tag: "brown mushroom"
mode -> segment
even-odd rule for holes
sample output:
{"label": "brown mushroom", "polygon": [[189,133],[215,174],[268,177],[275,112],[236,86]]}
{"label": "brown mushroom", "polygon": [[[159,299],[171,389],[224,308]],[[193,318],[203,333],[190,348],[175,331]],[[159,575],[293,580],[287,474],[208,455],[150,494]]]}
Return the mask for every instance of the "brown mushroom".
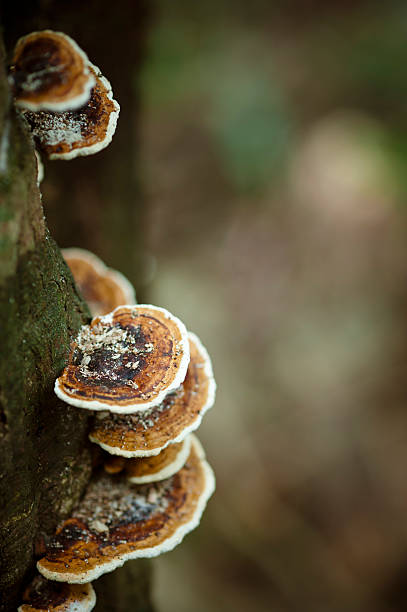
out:
{"label": "brown mushroom", "polygon": [[165,309],[150,305],[125,305],[117,308],[108,315],[94,318],[90,324],[82,327],[75,341],[71,342],[71,349],[67,365],[55,384],[55,393],[66,403],[91,410],[109,410],[113,412],[127,414],[148,409],[160,403],[168,393],[179,387],[185,378],[190,356],[188,338],[184,324]]}
{"label": "brown mushroom", "polygon": [[95,255],[87,250],[76,248],[62,249],[62,254],[70,269],[74,278],[75,282],[88,305],[92,316],[104,315],[107,314],[120,305],[125,304],[136,304],[136,298],[134,288],[125,276],[119,272],[108,267]]}
{"label": "brown mushroom", "polygon": [[47,110],[57,112],[76,109],[86,104],[89,99],[91,90],[95,83],[95,77],[89,65],[89,61],[86,55],[72,39],[64,33],[46,30],[37,32],[33,32],[19,39],[15,48],[10,69],[10,79],[17,106],[33,111]]}
{"label": "brown mushroom", "polygon": [[126,461],[125,457],[110,455],[106,455],[103,465],[105,472],[109,474],[115,474],[119,473],[124,469]]}
{"label": "brown mushroom", "polygon": [[129,459],[124,459],[125,462],[124,467],[129,482],[136,484],[141,484],[159,481],[170,477],[182,468],[186,461],[190,453],[191,439],[191,435],[185,438],[182,442],[169,445],[157,455],[149,457],[144,457]]}
{"label": "brown mushroom", "polygon": [[166,396],[160,405],[146,412],[129,415],[120,415],[109,413],[100,413],[95,420],[89,437],[92,442],[99,444],[102,448],[110,453],[127,457],[141,457],[157,455],[171,443],[182,441],[190,432],[196,430],[199,426],[205,413],[214,403],[216,387],[209,355],[197,336],[189,332],[190,360],[186,377],[180,389]]}
{"label": "brown mushroom", "polygon": [[153,557],[173,549],[182,540],[184,536],[198,525],[207,502],[216,487],[212,470],[205,460],[201,445],[194,436],[192,441],[190,455],[184,467],[169,479],[146,485],[132,485],[119,475],[115,477],[104,475],[100,476],[89,486],[86,494],[73,516],[62,524],[48,548],[45,557],[38,562],[37,569],[48,579],[72,583],[86,583],[122,565],[126,560],[144,557]]}
{"label": "brown mushroom", "polygon": [[30,585],[24,590],[23,599],[24,603],[18,607],[18,612],[89,612],[94,608],[96,601],[96,596],[91,583],[81,585],[50,581],[41,576],[36,576]]}
{"label": "brown mushroom", "polygon": [[119,104],[114,100],[111,86],[108,80],[102,76],[98,68],[89,64],[92,73],[95,79],[95,84],[90,93],[90,97],[85,105],[75,110],[68,110],[64,112],[37,111],[39,112],[24,111],[24,115],[29,124],[37,145],[49,159],[59,159],[68,160],[80,156],[91,155],[105,148],[111,141],[115,131],[120,109]]}

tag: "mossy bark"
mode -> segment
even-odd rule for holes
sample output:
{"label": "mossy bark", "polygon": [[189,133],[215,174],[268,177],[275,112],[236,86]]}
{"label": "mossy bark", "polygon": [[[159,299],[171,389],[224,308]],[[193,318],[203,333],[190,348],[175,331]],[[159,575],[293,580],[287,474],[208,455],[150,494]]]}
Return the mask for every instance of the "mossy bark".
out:
{"label": "mossy bark", "polygon": [[[53,385],[65,362],[70,339],[89,315],[87,308],[76,291],[70,274],[46,225],[36,179],[36,164],[32,141],[21,119],[16,114],[10,99],[5,71],[5,55],[2,48],[0,66],[0,467],[0,612],[14,610],[21,601],[21,591],[35,573],[35,562],[60,521],[68,516],[83,492],[91,475],[91,446],[87,439],[89,415],[84,411],[69,407],[58,400],[53,392]],[[112,265],[116,265],[134,279],[140,250],[135,235],[141,207],[135,205],[134,132],[130,126],[134,119],[134,76],[135,56],[133,52],[124,62],[125,77],[116,69],[117,81],[122,82],[123,94],[117,95],[122,105],[121,123],[127,117],[115,154],[102,153],[95,157],[66,163],[55,162],[45,193],[54,206],[50,214],[54,236],[62,246],[76,245],[96,250]],[[113,7],[116,22],[108,15],[108,2],[60,2],[34,0],[4,3],[2,16],[5,37],[11,47],[18,36],[34,29],[52,28],[65,31],[76,38],[76,20],[81,16],[80,41],[96,64],[103,65],[104,59],[86,48],[86,35],[103,49],[105,57],[113,54],[111,41],[103,38],[103,31],[123,24],[123,32],[116,31],[120,46],[128,35],[132,17],[144,3],[119,2]],[[98,599],[97,612],[128,610],[143,612],[152,610],[149,595],[150,566],[148,562],[131,562],[114,573],[103,577],[94,584]],[[106,14],[98,27],[98,20],[104,10]]]}
{"label": "mossy bark", "polygon": [[81,494],[90,476],[91,466],[89,447],[87,440],[87,415],[60,402],[53,393],[53,385],[64,364],[71,337],[88,317],[87,309],[76,292],[70,273],[46,227],[39,193],[36,182],[37,170],[31,138],[13,108],[8,90],[2,53],[0,71],[0,345],[1,349],[0,370],[0,574],[1,610],[15,610],[21,595],[21,589],[33,572],[36,554],[40,554],[47,540],[60,520],[68,515]]}

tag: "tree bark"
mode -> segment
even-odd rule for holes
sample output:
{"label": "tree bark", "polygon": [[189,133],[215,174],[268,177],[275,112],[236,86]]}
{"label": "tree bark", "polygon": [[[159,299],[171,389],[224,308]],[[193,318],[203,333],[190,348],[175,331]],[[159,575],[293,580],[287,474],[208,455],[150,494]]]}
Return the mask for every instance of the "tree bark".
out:
{"label": "tree bark", "polygon": [[[70,340],[90,314],[76,290],[69,271],[46,225],[36,178],[36,164],[31,136],[14,110],[8,89],[5,68],[5,54],[2,47],[0,68],[0,476],[0,611],[15,610],[20,603],[22,590],[35,573],[35,560],[44,553],[44,546],[60,521],[70,515],[91,477],[92,449],[87,437],[90,413],[70,407],[57,399],[53,391],[54,381],[64,367]],[[48,210],[54,234],[61,246],[81,246],[95,251],[136,281],[141,247],[136,239],[141,209],[134,172],[135,160],[134,107],[136,96],[133,80],[140,44],[136,43],[120,69],[112,56],[109,60],[116,76],[106,66],[106,76],[118,84],[115,93],[122,106],[118,132],[109,150],[92,158],[56,163],[46,168],[48,176],[45,201],[51,202]],[[105,70],[108,55],[114,56],[111,39],[104,38],[103,31],[116,31],[118,53],[131,44],[133,37],[127,39],[135,14],[142,15],[141,2],[118,2],[109,17],[107,2],[33,2],[8,3],[3,13],[4,32],[10,49],[18,37],[34,29],[50,28],[65,31],[79,41],[94,62]],[[150,566],[148,562],[131,562],[112,574],[102,577],[95,585],[98,612],[134,610],[140,612],[152,610],[149,595]]]}
{"label": "tree bark", "polygon": [[0,543],[1,572],[0,576],[1,610],[14,610],[19,602],[22,586],[32,575],[36,551],[40,555],[48,536],[52,534],[59,521],[70,513],[90,477],[91,467],[89,447],[86,436],[88,416],[83,412],[68,407],[58,400],[53,392],[53,384],[64,365],[71,337],[88,316],[87,308],[77,294],[70,274],[45,224],[40,197],[36,182],[36,164],[31,138],[14,110],[7,86],[2,49],[0,81],[0,192],[1,196],[0,221],[0,344],[1,348],[0,373]]}

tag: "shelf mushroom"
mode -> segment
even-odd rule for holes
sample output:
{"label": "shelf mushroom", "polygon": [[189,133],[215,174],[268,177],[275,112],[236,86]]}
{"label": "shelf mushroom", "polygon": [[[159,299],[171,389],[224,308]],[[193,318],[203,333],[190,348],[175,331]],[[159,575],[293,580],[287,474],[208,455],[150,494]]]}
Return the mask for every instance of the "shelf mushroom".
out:
{"label": "shelf mushroom", "polygon": [[125,460],[124,467],[128,481],[137,484],[142,484],[152,482],[156,482],[170,477],[181,469],[184,465],[190,453],[191,439],[191,434],[181,442],[169,445],[157,455],[149,457],[144,457]]}
{"label": "shelf mushroom", "polygon": [[146,410],[161,403],[166,395],[179,387],[185,378],[190,356],[187,332],[183,323],[176,317],[163,308],[150,305],[125,305],[117,308],[107,315],[94,318],[90,324],[82,327],[76,339],[72,343],[67,365],[55,384],[55,392],[63,401],[74,406],[96,411],[107,410],[117,413],[127,414]]}
{"label": "shelf mushroom", "polygon": [[191,437],[187,436],[182,442],[169,445],[157,455],[137,458],[129,459],[116,455],[107,455],[103,463],[105,472],[109,474],[116,474],[124,470],[129,481],[135,484],[142,484],[162,480],[171,476],[181,469],[185,463],[189,455],[190,451]]}
{"label": "shelf mushroom", "polygon": [[107,267],[102,260],[92,253],[86,250],[77,248],[62,249],[62,254],[71,271],[79,290],[89,307],[92,316],[105,315],[121,304],[136,304],[136,299],[134,288],[127,278],[119,272]]}
{"label": "shelf mushroom", "polygon": [[17,106],[24,109],[36,112],[43,110],[58,112],[76,109],[87,103],[90,97],[90,93],[95,84],[95,77],[91,69],[87,56],[72,38],[63,33],[49,30],[33,32],[19,39],[16,45],[10,68],[10,80]]}
{"label": "shelf mushroom", "polygon": [[172,393],[167,395],[161,404],[146,412],[129,415],[121,415],[110,413],[102,413],[97,416],[91,430],[89,437],[91,441],[98,444],[105,450],[114,455],[120,455],[124,457],[143,457],[157,455],[170,444],[180,442],[191,432],[198,428],[206,411],[214,404],[216,387],[210,358],[204,346],[196,335],[189,331],[190,360],[186,377],[181,387]]}
{"label": "shelf mushroom", "polygon": [[103,464],[105,472],[109,474],[115,474],[119,473],[124,469],[126,461],[124,457],[119,456],[107,455],[104,460]]}
{"label": "shelf mushroom", "polygon": [[194,437],[191,444],[190,454],[184,467],[170,478],[160,482],[146,485],[132,485],[119,475],[115,477],[103,474],[90,484],[84,498],[71,518],[62,524],[48,547],[45,555],[37,564],[38,571],[47,579],[72,583],[87,583],[122,565],[127,560],[144,557],[153,557],[173,549],[187,533],[197,527],[208,500],[215,488],[215,478],[198,440]]}
{"label": "shelf mushroom", "polygon": [[17,41],[9,73],[9,78],[15,98],[15,102],[28,122],[38,148],[50,159],[72,159],[79,156],[91,155],[105,148],[111,141],[115,131],[120,109],[118,102],[114,99],[111,85],[98,68],[90,62],[86,55],[70,37],[62,33],[49,30],[30,33]]}
{"label": "shelf mushroom", "polygon": [[50,159],[61,159],[68,160],[80,156],[85,156],[93,154],[107,147],[110,143],[115,132],[120,109],[118,102],[114,99],[111,85],[96,66],[89,64],[91,72],[95,79],[95,85],[91,90],[89,100],[82,106],[75,110],[68,110],[58,113],[47,111],[40,111],[36,112],[24,111],[24,115],[28,122],[36,142],[41,151]]}
{"label": "shelf mushroom", "polygon": [[96,601],[96,596],[91,583],[79,585],[75,584],[69,584],[62,582],[49,581],[41,576],[36,576],[32,582],[25,590],[23,596],[24,603],[18,607],[18,612],[90,612],[94,608]]}

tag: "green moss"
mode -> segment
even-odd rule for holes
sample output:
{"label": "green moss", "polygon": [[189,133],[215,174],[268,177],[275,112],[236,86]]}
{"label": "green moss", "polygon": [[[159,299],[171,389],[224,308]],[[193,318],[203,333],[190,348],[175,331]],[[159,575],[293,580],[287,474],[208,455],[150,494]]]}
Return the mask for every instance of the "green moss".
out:
{"label": "green moss", "polygon": [[[34,563],[32,552],[38,534],[51,534],[59,521],[70,513],[90,476],[90,457],[86,435],[88,418],[85,412],[68,407],[58,400],[53,392],[53,384],[65,363],[70,340],[88,315],[73,286],[71,276],[54,242],[47,236],[34,250],[26,253],[19,259],[16,272],[0,285],[0,345],[7,358],[0,361],[1,420],[4,424],[0,457],[0,497],[8,500],[8,507],[1,513],[0,538],[7,540],[12,529],[12,559],[1,559],[8,569],[0,578],[0,591],[10,600],[18,594],[25,573]],[[14,485],[10,493],[10,481]]]}
{"label": "green moss", "polygon": [[[5,112],[5,123],[9,122],[6,172],[0,185],[0,343],[3,358],[0,362],[0,497],[2,501],[0,513],[0,564],[2,568],[0,575],[1,611],[15,610],[20,601],[22,587],[34,569],[37,543],[53,533],[57,524],[68,516],[84,489],[90,477],[91,463],[87,430],[88,417],[85,412],[64,405],[53,393],[54,381],[65,364],[71,338],[89,317],[89,312],[76,292],[71,275],[57,246],[48,234],[36,182],[36,169],[32,143],[21,121],[11,109],[9,117]],[[4,124],[0,114],[0,134],[4,134]]]}

